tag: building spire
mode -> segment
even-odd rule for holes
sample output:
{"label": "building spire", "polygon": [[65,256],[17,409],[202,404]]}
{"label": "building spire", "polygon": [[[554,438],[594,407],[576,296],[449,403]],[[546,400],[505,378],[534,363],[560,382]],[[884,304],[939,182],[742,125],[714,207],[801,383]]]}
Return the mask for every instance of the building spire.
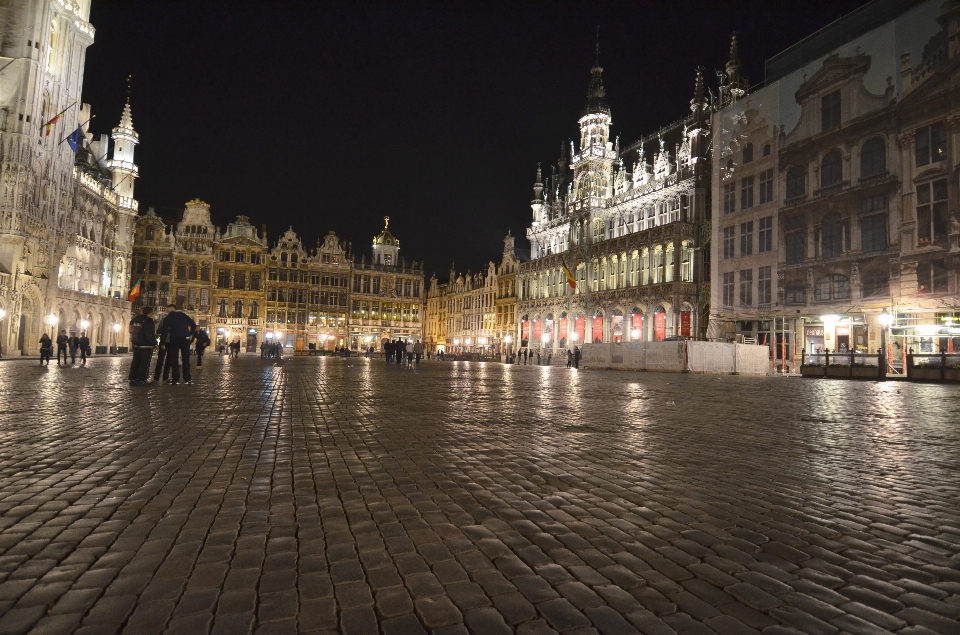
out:
{"label": "building spire", "polygon": [[744,95],[745,91],[741,85],[741,64],[738,51],[738,40],[735,32],[732,36],[730,48],[730,58],[726,65],[727,83],[727,89],[730,96],[731,100],[735,101]]}
{"label": "building spire", "polygon": [[604,100],[605,95],[605,91],[602,80],[602,73],[603,69],[600,65],[599,54],[599,25],[597,28],[597,40],[595,49],[596,55],[595,62],[591,70],[591,78],[588,89],[587,96],[587,103],[580,116],[596,113],[610,114],[610,108]]}

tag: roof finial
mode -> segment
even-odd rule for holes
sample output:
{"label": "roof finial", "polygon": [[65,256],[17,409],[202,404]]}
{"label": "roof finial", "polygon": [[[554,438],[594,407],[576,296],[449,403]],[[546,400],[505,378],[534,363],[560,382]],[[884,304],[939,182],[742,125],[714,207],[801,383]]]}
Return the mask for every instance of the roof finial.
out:
{"label": "roof finial", "polygon": [[599,37],[600,25],[597,25],[596,30],[596,53],[595,66],[599,66],[599,54],[600,50],[599,43]]}
{"label": "roof finial", "polygon": [[131,92],[131,88],[132,74],[128,74],[127,79],[127,89],[126,104],[128,105],[130,104]]}
{"label": "roof finial", "polygon": [[389,225],[390,217],[388,216],[384,216],[385,228],[386,229],[387,229]]}

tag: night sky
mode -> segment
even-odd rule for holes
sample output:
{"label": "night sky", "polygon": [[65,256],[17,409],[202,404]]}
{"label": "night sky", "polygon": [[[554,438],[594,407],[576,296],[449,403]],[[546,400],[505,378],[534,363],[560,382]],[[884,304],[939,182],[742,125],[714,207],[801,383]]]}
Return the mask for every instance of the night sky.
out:
{"label": "night sky", "polygon": [[600,27],[600,59],[615,133],[624,145],[688,114],[696,67],[704,67],[712,88],[728,56],[730,34],[737,31],[744,73],[753,85],[763,80],[763,61],[861,4],[863,0],[802,1],[537,3],[354,3],[263,1],[131,2],[127,0],[94,0],[91,18],[97,37],[87,54],[83,97],[97,115],[90,130],[107,133],[119,120],[126,91],[126,75],[133,74],[132,110],[141,143],[135,156],[141,175],[135,190],[143,211],[153,205],[161,215],[177,221],[185,202],[198,196],[212,205],[213,222],[223,227],[241,214],[268,226],[270,244],[291,224],[309,249],[330,230],[353,243],[354,254],[366,253],[386,214],[406,260],[426,261],[425,272],[445,280],[451,264],[476,271],[499,257],[507,230],[522,237],[528,224],[536,164],[555,164],[563,141],[575,136],[594,57],[596,26]]}

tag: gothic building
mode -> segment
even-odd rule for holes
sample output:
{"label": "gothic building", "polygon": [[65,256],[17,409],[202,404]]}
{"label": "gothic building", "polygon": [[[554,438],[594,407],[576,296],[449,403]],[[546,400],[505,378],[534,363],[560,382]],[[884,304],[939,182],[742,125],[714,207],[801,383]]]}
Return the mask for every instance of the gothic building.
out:
{"label": "gothic building", "polygon": [[[710,107],[704,93],[703,78],[697,73],[690,115],[624,148],[610,135],[612,120],[601,77],[602,69],[597,62],[592,69],[586,104],[579,120],[579,141],[561,149],[561,157],[546,179],[538,167],[532,205],[533,219],[526,233],[531,245],[531,260],[519,265],[518,330],[519,346],[535,349],[565,349],[583,341],[606,342],[662,340],[672,336],[701,337],[705,329],[709,294],[709,274],[703,259],[708,241]],[[576,287],[569,285],[564,266],[571,274]]]}
{"label": "gothic building", "polygon": [[891,372],[901,372],[904,354],[912,347],[916,352],[952,351],[960,347],[956,323],[960,321],[960,225],[957,212],[960,129],[960,54],[960,2],[930,0],[902,4],[895,15],[877,11],[874,2],[829,26],[768,62],[768,77],[763,89],[729,100],[716,115],[713,230],[715,235],[712,338],[729,339],[739,335],[770,344],[772,358],[795,368],[803,351],[876,352],[886,340]]}
{"label": "gothic building", "polygon": [[0,91],[0,348],[7,355],[37,354],[41,333],[64,329],[79,334],[85,331],[98,351],[126,342],[126,327],[131,315],[126,295],[131,283],[129,269],[137,202],[133,197],[134,181],[138,174],[133,151],[139,140],[134,130],[128,97],[119,125],[112,130],[113,152],[109,160],[110,138],[89,133],[90,107],[80,103],[85,51],[93,43],[94,29],[89,23],[89,0],[13,0],[0,4],[0,24],[5,25],[0,41],[0,67],[4,68]]}
{"label": "gothic building", "polygon": [[490,261],[483,272],[459,274],[451,267],[448,283],[439,283],[433,275],[426,296],[426,314],[424,320],[424,341],[428,351],[451,353],[474,353],[484,355],[506,356],[515,350],[516,300],[517,277],[521,258],[516,249],[514,237],[509,233],[504,239],[504,247],[499,264]]}

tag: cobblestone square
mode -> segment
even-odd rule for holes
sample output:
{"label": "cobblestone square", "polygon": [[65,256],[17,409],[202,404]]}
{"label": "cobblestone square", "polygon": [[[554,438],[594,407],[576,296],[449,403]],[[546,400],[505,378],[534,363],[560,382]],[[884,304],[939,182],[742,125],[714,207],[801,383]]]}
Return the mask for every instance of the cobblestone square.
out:
{"label": "cobblestone square", "polygon": [[93,358],[86,367],[40,367],[28,360],[0,362],[0,633],[146,633],[544,634],[667,635],[960,633],[960,396],[953,386],[762,377],[677,375],[426,361],[414,370],[360,358],[221,359],[214,355],[194,375],[195,385],[130,387],[126,381],[128,358]]}

